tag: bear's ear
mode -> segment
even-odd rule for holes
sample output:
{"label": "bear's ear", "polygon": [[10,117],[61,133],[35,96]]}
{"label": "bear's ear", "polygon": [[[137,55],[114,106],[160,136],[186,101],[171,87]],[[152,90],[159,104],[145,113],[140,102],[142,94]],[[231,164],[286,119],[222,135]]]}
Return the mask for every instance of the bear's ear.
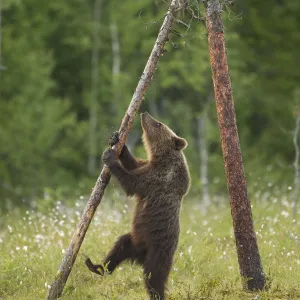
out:
{"label": "bear's ear", "polygon": [[176,150],[181,150],[185,149],[188,145],[187,141],[185,139],[178,137],[174,137],[175,147]]}

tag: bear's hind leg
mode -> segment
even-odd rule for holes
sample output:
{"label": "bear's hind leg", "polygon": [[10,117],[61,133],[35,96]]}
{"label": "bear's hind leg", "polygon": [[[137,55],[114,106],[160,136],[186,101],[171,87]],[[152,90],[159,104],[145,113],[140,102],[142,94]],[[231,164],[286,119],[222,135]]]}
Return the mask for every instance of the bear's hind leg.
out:
{"label": "bear's hind leg", "polygon": [[129,233],[119,237],[110,251],[106,257],[103,262],[103,265],[107,265],[107,269],[109,273],[112,273],[117,266],[125,260],[129,259],[133,259],[134,255],[134,246],[133,248],[131,233]]}
{"label": "bear's hind leg", "polygon": [[165,300],[165,287],[168,277],[172,264],[172,258],[167,256],[166,254],[159,251],[159,250],[152,249],[148,252],[146,260],[144,264],[144,268],[145,284],[149,294],[151,300]]}
{"label": "bear's hind leg", "polygon": [[117,266],[122,262],[125,260],[130,259],[134,259],[134,254],[135,252],[133,248],[132,242],[131,233],[129,233],[119,237],[110,251],[106,257],[103,262],[103,264],[93,264],[89,258],[86,259],[85,263],[89,269],[91,271],[99,275],[103,275],[104,274],[104,270],[103,266],[107,265],[107,272],[112,273]]}

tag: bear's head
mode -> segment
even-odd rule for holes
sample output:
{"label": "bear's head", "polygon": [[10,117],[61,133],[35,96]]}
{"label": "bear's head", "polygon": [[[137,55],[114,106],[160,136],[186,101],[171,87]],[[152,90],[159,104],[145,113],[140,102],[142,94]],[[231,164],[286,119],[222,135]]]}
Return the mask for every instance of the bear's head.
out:
{"label": "bear's head", "polygon": [[141,113],[141,123],[143,131],[143,138],[144,144],[148,154],[148,158],[155,157],[159,157],[167,153],[180,151],[186,148],[188,144],[186,140],[182,138],[177,136],[169,127],[155,119],[147,112]]}

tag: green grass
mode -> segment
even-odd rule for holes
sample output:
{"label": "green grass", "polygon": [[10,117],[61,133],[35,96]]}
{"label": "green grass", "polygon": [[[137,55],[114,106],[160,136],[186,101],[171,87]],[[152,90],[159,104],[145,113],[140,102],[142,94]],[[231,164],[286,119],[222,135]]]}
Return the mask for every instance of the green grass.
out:
{"label": "green grass", "polygon": [[[293,220],[290,214],[291,208],[285,197],[277,197],[267,194],[255,194],[254,198],[253,211],[259,246],[264,268],[270,287],[268,291],[247,293],[242,290],[231,221],[229,206],[224,199],[214,199],[215,203],[205,215],[196,203],[196,199],[191,200],[188,196],[184,201],[181,216],[181,238],[168,284],[167,299],[300,299],[300,222]],[[59,202],[53,210],[45,213],[34,211],[22,212],[15,210],[0,219],[0,247],[1,251],[0,266],[0,299],[36,300],[45,299],[48,287],[56,273],[62,259],[64,250],[68,245],[86,200],[82,199],[73,204],[74,208],[67,208]],[[148,299],[143,284],[142,270],[140,266],[124,263],[113,274],[102,277],[95,275],[88,271],[84,264],[84,253],[96,262],[100,262],[118,236],[129,231],[133,203],[123,196],[115,194],[107,197],[103,200],[90,227],[63,294],[62,300],[87,299]]]}

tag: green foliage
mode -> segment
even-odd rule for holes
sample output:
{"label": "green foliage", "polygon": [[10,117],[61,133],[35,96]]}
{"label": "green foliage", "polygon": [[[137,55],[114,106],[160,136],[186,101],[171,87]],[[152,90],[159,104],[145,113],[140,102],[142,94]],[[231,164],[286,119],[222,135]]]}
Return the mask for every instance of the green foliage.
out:
{"label": "green foliage", "polygon": [[[91,56],[94,43],[93,30],[93,17],[94,1],[52,1],[45,3],[37,0],[19,1],[9,0],[4,3],[2,9],[2,26],[1,63],[5,68],[1,68],[0,101],[0,197],[17,200],[21,197],[36,197],[49,187],[88,193],[96,175],[90,178],[87,172],[90,139],[95,140],[97,155],[97,166],[100,166],[100,155],[107,143],[107,136],[118,127],[130,100],[155,40],[167,7],[166,2],[158,0],[122,1],[101,1],[99,42],[99,66],[91,65]],[[298,49],[300,44],[299,25],[299,3],[295,1],[248,1],[237,2],[233,8],[224,7],[224,18],[227,49],[245,170],[257,178],[264,177],[266,167],[273,169],[267,178],[274,184],[291,184],[293,175],[291,166],[294,158],[294,151],[290,132],[294,127],[294,114],[299,101],[299,90]],[[192,188],[199,189],[200,156],[198,146],[197,119],[206,109],[207,115],[205,136],[207,140],[209,154],[208,169],[211,192],[225,192],[225,186],[220,143],[214,102],[206,32],[202,21],[192,17],[192,10],[194,15],[204,18],[203,6],[194,1],[187,10],[179,13],[172,32],[141,110],[147,110],[188,140],[189,146],[186,152],[193,179]],[[111,29],[112,24],[116,25],[119,48],[120,69],[118,74],[113,74],[112,67],[117,58],[112,50],[113,39]],[[136,121],[128,142],[137,153],[141,153],[140,138],[140,121]],[[98,96],[95,102],[91,101],[91,74],[96,66],[99,77]],[[89,134],[90,110],[96,110],[98,117],[94,137]]]}
{"label": "green foliage", "polygon": [[[287,201],[287,197],[279,193],[257,193],[253,202],[253,211],[256,231],[263,264],[268,280],[269,290],[261,292],[247,293],[243,292],[240,278],[229,208],[227,200],[219,197],[214,200],[219,205],[210,207],[208,214],[203,214],[195,199],[185,199],[181,215],[181,236],[168,284],[168,300],[191,299],[297,299],[300,294],[299,278],[300,274],[300,262],[298,254],[300,230],[299,221],[293,221],[291,215],[291,207]],[[0,246],[1,255],[0,266],[0,295],[3,299],[36,300],[44,299],[49,285],[52,281],[78,221],[78,217],[86,200],[82,199],[75,202],[76,210],[68,208],[60,202],[55,202],[55,207],[47,212],[31,211],[22,212],[14,210],[0,220],[1,233]],[[100,262],[118,236],[130,230],[130,217],[133,204],[116,192],[108,197],[113,205],[109,205],[107,199],[103,202],[90,227],[61,299],[146,299],[146,293],[144,288],[142,270],[140,266],[127,263],[120,265],[113,274],[102,277],[91,273],[84,264],[85,254],[96,262]]]}

